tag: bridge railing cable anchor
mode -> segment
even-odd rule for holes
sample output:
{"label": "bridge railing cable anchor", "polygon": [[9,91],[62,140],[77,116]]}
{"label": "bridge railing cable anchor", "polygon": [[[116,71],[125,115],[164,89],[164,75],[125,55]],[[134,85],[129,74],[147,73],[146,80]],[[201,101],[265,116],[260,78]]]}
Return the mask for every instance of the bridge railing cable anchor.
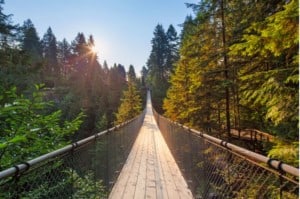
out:
{"label": "bridge railing cable anchor", "polygon": [[31,165],[27,162],[20,162],[25,165],[26,165],[25,169],[21,172],[23,173],[29,170]]}
{"label": "bridge railing cable anchor", "polygon": [[285,174],[286,174],[286,173],[282,167],[283,163],[284,162],[280,161],[279,160],[278,169],[282,175]]}
{"label": "bridge railing cable anchor", "polygon": [[228,142],[223,140],[222,139],[220,145],[224,147],[229,150],[230,150],[232,149],[228,146]]}
{"label": "bridge railing cable anchor", "polygon": [[[267,164],[269,167],[274,169],[277,170],[282,174],[287,173],[283,170],[282,165],[284,164],[283,162],[276,159],[270,158],[269,158],[267,162]],[[274,161],[278,162],[276,166],[275,166],[271,163]]]}
{"label": "bridge railing cable anchor", "polygon": [[75,143],[72,143],[72,151],[73,151],[79,146],[77,142],[73,142]]}
{"label": "bridge railing cable anchor", "polygon": [[14,181],[18,181],[18,180],[20,176],[20,167],[19,169],[18,165],[16,165],[12,166],[16,169],[15,174],[13,178],[16,180]]}
{"label": "bridge railing cable anchor", "polygon": [[30,166],[31,165],[27,162],[21,162],[20,166],[21,165],[25,165],[25,167],[23,169],[19,167],[19,165],[12,166],[16,169],[15,174],[13,178],[16,180],[17,180],[21,177],[22,173],[23,173],[29,170]]}
{"label": "bridge railing cable anchor", "polygon": [[199,135],[202,137],[204,137],[204,133],[203,132],[199,132]]}

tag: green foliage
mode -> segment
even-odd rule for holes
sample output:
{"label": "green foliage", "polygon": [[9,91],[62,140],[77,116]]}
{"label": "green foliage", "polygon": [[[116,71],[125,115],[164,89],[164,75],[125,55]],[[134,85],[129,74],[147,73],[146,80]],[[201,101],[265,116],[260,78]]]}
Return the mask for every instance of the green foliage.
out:
{"label": "green foliage", "polygon": [[[207,0],[191,6],[195,13],[195,17],[188,17],[184,23],[181,37],[180,58],[170,79],[170,84],[164,104],[165,115],[180,122],[208,132],[214,131],[222,135],[222,131],[227,123],[227,113],[230,113],[230,123],[233,128],[255,128],[266,131],[285,139],[294,140],[298,139],[299,104],[298,100],[299,92],[298,46],[299,42],[298,2],[294,1],[261,2],[241,1],[217,1]],[[228,106],[230,110],[226,111]]]}
{"label": "green foliage", "polygon": [[268,153],[268,156],[271,158],[280,160],[287,164],[293,165],[294,167],[298,167],[299,163],[299,142],[294,142],[290,143],[281,141],[282,140],[277,140],[272,148]]}
{"label": "green foliage", "polygon": [[[297,76],[298,71],[291,71],[291,69],[275,69],[267,71],[257,72],[250,75],[243,75],[240,80],[248,83],[241,87],[244,91],[243,92],[243,98],[241,101],[242,104],[248,104],[249,107],[262,106],[266,107],[266,111],[265,115],[266,119],[270,119],[276,126],[283,122],[287,120],[292,121],[297,121],[298,119],[297,112],[298,114],[297,92],[294,88],[290,87],[286,83],[291,76]],[[251,85],[247,82],[252,82]],[[256,85],[255,88],[252,86]],[[265,81],[260,81],[263,79]]]}
{"label": "green foliage", "polygon": [[129,66],[128,75],[128,81],[132,83],[136,83],[137,80],[135,71],[133,65],[131,65]]}
{"label": "green foliage", "polygon": [[109,125],[108,120],[106,114],[105,114],[101,116],[99,120],[96,124],[96,130],[98,131],[102,131],[108,129]]}
{"label": "green foliage", "polygon": [[42,75],[47,87],[53,87],[54,85],[57,81],[54,81],[60,77],[60,70],[57,57],[58,50],[57,49],[57,43],[55,35],[53,33],[51,28],[49,27],[47,31],[44,35],[42,41],[43,58],[44,58],[45,65],[43,69],[43,73]]}
{"label": "green foliage", "polygon": [[148,70],[144,71],[144,73],[147,73],[147,85],[151,88],[152,92],[152,100],[154,107],[157,111],[162,112],[162,108],[163,100],[166,96],[166,92],[169,86],[168,82],[173,69],[173,66],[178,59],[178,42],[179,38],[177,36],[177,32],[171,24],[166,33],[162,25],[158,24],[155,28],[154,32],[154,36],[151,41],[152,45],[152,49],[149,57],[147,63]]}
{"label": "green foliage", "polygon": [[135,84],[129,83],[128,88],[128,89],[123,92],[123,96],[121,100],[121,104],[116,115],[116,119],[117,118],[115,123],[118,124],[122,123],[128,120],[132,119],[140,113],[142,109],[141,98],[138,92]]}
{"label": "green foliage", "polygon": [[220,55],[217,55],[215,51],[220,51],[219,42],[212,38],[213,32],[217,31],[215,24],[210,24],[210,21],[204,17],[207,11],[202,9],[196,19],[187,18],[184,24],[180,49],[180,58],[176,65],[175,70],[171,77],[170,81],[171,85],[168,91],[167,96],[164,102],[165,115],[184,124],[197,128],[203,128],[208,129],[214,126],[216,129],[220,115],[220,109],[224,109],[224,98],[225,80],[223,80],[222,65],[217,63],[215,59],[221,59]]}
{"label": "green foliage", "polygon": [[1,130],[0,155],[1,165],[2,169],[25,160],[28,160],[34,158],[51,151],[62,147],[69,143],[69,136],[73,134],[79,127],[82,122],[83,113],[79,114],[76,118],[70,121],[61,122],[61,111],[55,111],[51,113],[47,113],[47,109],[51,106],[51,103],[43,101],[39,86],[37,86],[35,91],[32,95],[30,99],[16,93],[16,89],[15,87],[7,91],[0,93],[0,126]]}
{"label": "green foliage", "polygon": [[[282,11],[277,12],[271,16],[267,17],[261,22],[256,22],[252,23],[250,27],[247,28],[243,37],[244,43],[234,45],[230,48],[235,52],[240,51],[242,55],[249,56],[256,55],[258,54],[263,57],[268,57],[270,53],[277,57],[281,56],[287,50],[291,52],[295,49],[299,42],[299,38],[298,27],[299,27],[298,20],[299,13],[298,12],[298,1],[292,0],[287,4],[283,6]],[[286,54],[294,59],[293,54]]]}
{"label": "green foliage", "polygon": [[72,198],[76,199],[89,198],[98,199],[107,198],[107,191],[106,191],[102,181],[100,180],[95,182],[94,176],[92,172],[89,172],[83,176],[79,176],[76,172],[70,172],[69,174],[73,176],[69,179],[72,179],[74,182],[74,186],[75,192],[72,196]]}
{"label": "green foliage", "polygon": [[34,25],[30,19],[26,20],[21,28],[21,48],[26,54],[29,58],[30,62],[33,66],[36,65],[41,65],[42,61],[42,46],[37,32],[34,26]]}
{"label": "green foliage", "polygon": [[[119,106],[122,92],[126,86],[126,73],[123,65],[117,64],[110,68],[106,62],[103,67],[98,62],[96,53],[90,50],[94,45],[94,39],[92,35],[86,38],[83,33],[78,33],[75,39],[69,43],[64,38],[61,42],[56,40],[55,35],[49,27],[41,40],[35,27],[30,19],[26,20],[23,25],[19,28],[11,24],[11,15],[4,15],[2,6],[4,2],[0,0],[0,129],[0,153],[1,169],[35,157],[61,147],[70,142],[84,138],[98,131],[111,127],[115,119],[115,113]],[[37,90],[34,85],[44,83],[45,89]]]}
{"label": "green foliage", "polygon": [[263,20],[252,23],[245,31],[242,42],[234,44],[230,48],[230,55],[242,57],[244,63],[239,75],[241,96],[241,105],[260,112],[261,115],[264,119],[266,125],[279,136],[285,139],[294,139],[298,137],[298,126],[299,116],[298,118],[299,104],[298,100],[299,90],[298,47],[299,41],[298,6],[298,2],[291,1],[283,6],[281,10],[266,17]]}
{"label": "green foliage", "polygon": [[191,89],[192,82],[191,75],[193,74],[192,70],[195,68],[188,67],[186,62],[179,62],[175,70],[175,72],[171,77],[171,78],[170,82],[172,86],[168,89],[167,96],[164,101],[163,107],[165,110],[165,115],[173,120],[177,120],[179,122],[193,126],[193,124],[189,123],[189,119],[188,119],[192,108],[191,105],[191,98],[194,93]]}
{"label": "green foliage", "polygon": [[11,22],[11,15],[7,15],[3,13],[3,8],[2,4],[4,4],[4,0],[1,0],[0,3],[0,35],[5,37],[1,40],[1,46],[5,46],[7,41],[7,40],[4,38],[8,36],[12,36],[12,31],[16,29],[16,26],[12,25]]}
{"label": "green foliage", "polygon": [[[33,170],[24,178],[20,178],[17,185],[13,183],[9,191],[0,193],[0,198],[8,198],[19,197],[23,199],[42,198],[76,198],[80,199],[85,198],[89,198],[98,199],[107,198],[108,194],[105,186],[102,180],[96,179],[93,170],[88,170],[83,173],[78,171],[71,168],[65,168],[61,167],[63,161],[58,161],[55,165],[51,165],[51,167],[39,167],[42,169]],[[22,187],[26,185],[28,189],[17,192],[18,188]],[[56,178],[50,178],[49,180],[45,180],[44,178],[50,175],[56,175]]]}

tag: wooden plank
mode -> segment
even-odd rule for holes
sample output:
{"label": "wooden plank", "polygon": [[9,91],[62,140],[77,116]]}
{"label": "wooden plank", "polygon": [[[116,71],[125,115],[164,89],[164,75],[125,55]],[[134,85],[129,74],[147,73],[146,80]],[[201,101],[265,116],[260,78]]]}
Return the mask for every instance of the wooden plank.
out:
{"label": "wooden plank", "polygon": [[[143,153],[146,140],[143,131],[141,131],[139,138],[136,142],[138,143],[139,149],[137,152],[137,155],[134,161],[130,162],[130,164],[127,164],[131,167],[131,171],[129,174],[128,172],[129,178],[123,194],[122,198],[135,198],[134,196],[137,184],[137,180],[139,175],[139,171],[142,160]],[[136,149],[137,148],[133,149],[136,150]]]}
{"label": "wooden plank", "polygon": [[[158,198],[157,195],[157,189],[159,184],[157,181],[155,174],[155,168],[157,164],[156,158],[154,158],[155,154],[154,149],[154,144],[151,140],[151,144],[149,144],[148,150],[147,167],[147,171],[146,178],[147,176],[146,183],[146,198]],[[149,140],[153,138],[152,137],[153,131],[148,135],[151,135],[149,139]]]}
{"label": "wooden plank", "polygon": [[[132,172],[134,162],[137,162],[137,159],[139,155],[138,152],[141,150],[139,149],[143,146],[139,143],[142,141],[136,141],[133,146],[131,151],[124,165],[116,183],[115,184],[110,194],[109,198],[123,198],[125,190],[127,189],[128,182],[131,174],[132,176],[133,170]],[[141,134],[139,134],[136,140],[140,140],[142,139]]]}
{"label": "wooden plank", "polygon": [[148,95],[147,105],[147,109],[143,125],[135,142],[127,160],[108,198],[115,199],[123,198],[128,199],[134,198],[138,199],[143,198],[156,198],[160,199],[164,198],[175,199],[179,198],[184,199],[193,198],[192,194],[187,185],[162,135],[158,128],[153,116],[152,108],[149,96]]}
{"label": "wooden plank", "polygon": [[[135,194],[134,198],[145,198],[146,186],[146,181],[147,161],[149,142],[149,134],[143,132],[145,141],[142,148],[141,158],[141,162],[139,164],[138,176],[136,184]],[[142,131],[145,131],[145,129],[142,129]]]}

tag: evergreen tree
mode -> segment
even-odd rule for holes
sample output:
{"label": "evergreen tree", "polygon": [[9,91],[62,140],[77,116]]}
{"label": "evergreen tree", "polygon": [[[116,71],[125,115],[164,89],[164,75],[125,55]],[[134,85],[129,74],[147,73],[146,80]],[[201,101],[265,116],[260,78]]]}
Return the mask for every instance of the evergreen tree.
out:
{"label": "evergreen tree", "polygon": [[104,88],[104,84],[102,67],[98,62],[96,53],[91,49],[94,48],[94,40],[93,35],[89,36],[87,43],[85,37],[83,33],[78,33],[78,34],[72,44],[71,64],[74,69],[72,73],[71,77],[68,81],[71,87],[70,92],[74,98],[76,98],[73,102],[72,106],[77,106],[77,110],[74,112],[78,112],[78,109],[82,108],[86,116],[82,128],[82,132],[77,139],[85,137],[91,134],[96,130],[96,126],[101,116],[107,112],[109,108],[107,104],[107,93]]}
{"label": "evergreen tree", "polygon": [[299,39],[298,30],[299,26],[298,21],[298,3],[294,0],[285,5],[277,4],[277,9],[281,6],[280,11],[276,12],[272,15],[267,16],[264,20],[254,23],[246,29],[241,42],[231,46],[231,54],[243,58],[244,62],[243,66],[240,71],[241,91],[241,104],[247,107],[251,110],[259,110],[262,115],[266,125],[269,126],[269,121],[272,121],[271,126],[277,126],[276,132],[281,136],[287,138],[294,138],[298,136],[298,101],[297,97],[299,92],[298,87],[299,83],[298,60],[298,51]]}
{"label": "evergreen tree", "polygon": [[[0,34],[1,42],[2,42],[6,41],[6,37],[12,35],[12,31],[16,29],[16,26],[11,24],[10,19],[12,15],[7,15],[3,13],[3,9],[2,4],[4,4],[4,0],[1,0],[0,3]],[[1,47],[3,45],[2,43]]]}
{"label": "evergreen tree", "polygon": [[75,70],[79,72],[84,69],[85,66],[88,62],[88,55],[90,51],[88,45],[86,41],[85,36],[83,33],[78,33],[74,41],[72,43],[71,41],[72,55],[72,64]]}
{"label": "evergreen tree", "polygon": [[[171,79],[171,86],[164,106],[167,115],[199,128],[203,128],[207,130],[214,129],[221,132],[223,127],[226,127],[227,133],[230,137],[230,129],[232,125],[236,128],[246,127],[250,128],[250,123],[245,122],[250,119],[245,116],[248,109],[245,105],[241,106],[241,97],[240,92],[243,85],[239,76],[242,69],[242,65],[245,61],[238,58],[240,56],[233,56],[229,53],[231,44],[238,43],[243,41],[243,31],[249,27],[253,21],[262,21],[266,16],[270,16],[273,13],[282,5],[282,1],[278,1],[276,5],[265,2],[256,3],[248,1],[211,1],[203,1],[198,4],[188,5],[195,10],[195,18],[187,17],[181,36],[180,59],[176,67],[175,73]],[[186,104],[185,110],[180,110],[179,105],[175,103],[178,87],[176,81],[182,80],[186,77],[185,91],[180,92],[189,96],[189,100]],[[252,67],[254,58],[247,60]],[[248,45],[245,45],[245,49],[250,50]],[[252,128],[255,128],[255,123],[252,123]],[[259,121],[259,117],[255,117]]]}
{"label": "evergreen tree", "polygon": [[[209,129],[216,125],[216,121],[218,120],[218,107],[221,103],[220,95],[222,95],[222,90],[217,86],[221,80],[220,67],[217,63],[218,58],[215,52],[218,48],[218,40],[209,38],[215,35],[215,23],[211,20],[207,10],[204,9],[200,11],[195,19],[188,17],[183,25],[184,28],[181,37],[180,58],[176,66],[175,72],[171,78],[171,86],[168,92],[167,98],[164,103],[164,108],[166,111],[166,115],[180,122],[196,128]],[[214,93],[219,93],[219,96],[212,97]],[[179,104],[185,104],[183,106]]]}
{"label": "evergreen tree", "polygon": [[40,64],[41,64],[42,60],[42,48],[41,44],[40,39],[36,30],[33,24],[29,18],[28,20],[26,20],[21,28],[22,33],[21,34],[21,49],[25,51],[25,52],[29,57],[30,61],[33,65]]}
{"label": "evergreen tree", "polygon": [[179,57],[179,49],[178,51],[179,43],[179,38],[175,29],[173,26],[174,25],[170,25],[166,33],[166,34],[168,41],[168,47],[166,55],[166,70],[169,75],[171,75],[171,71],[172,73],[174,63],[175,63],[178,61]]}
{"label": "evergreen tree", "polygon": [[116,116],[116,120],[115,124],[119,124],[129,120],[132,119],[139,114],[140,114],[142,108],[141,99],[136,87],[137,86],[133,83],[129,83],[128,88],[128,89],[123,92],[123,96],[121,100],[121,103],[118,109]]}
{"label": "evergreen tree", "polygon": [[191,73],[192,75],[191,67],[188,67],[187,63],[183,61],[177,64],[174,74],[171,77],[170,84],[171,82],[171,87],[168,89],[167,96],[164,101],[163,107],[165,111],[165,115],[169,118],[175,121],[177,121],[183,124],[188,124],[189,126],[193,126],[194,124],[189,123],[189,112],[190,108],[187,104],[191,101],[190,98],[189,87],[191,86],[190,77]]}
{"label": "evergreen tree", "polygon": [[11,24],[11,19],[10,21],[11,15],[7,15],[3,13],[3,9],[2,4],[4,4],[4,0],[1,0],[0,3],[0,45],[1,49],[2,49],[10,44],[9,39],[10,38],[14,35],[13,32],[15,29],[16,31],[16,26]]}
{"label": "evergreen tree", "polygon": [[[34,84],[40,83],[40,73],[42,66],[42,51],[40,41],[35,28],[31,21],[29,20],[24,22],[24,24],[16,33],[16,37],[12,37],[12,47],[6,46],[3,52],[8,57],[3,57],[3,63],[2,72],[6,77],[3,78],[4,84],[3,84],[6,90],[13,86],[16,86],[19,92],[25,93],[29,89],[33,89]],[[18,46],[15,45],[18,44]]]}
{"label": "evergreen tree", "polygon": [[108,87],[109,83],[109,68],[107,63],[106,60],[105,60],[102,65],[102,76],[101,76],[103,80],[103,82],[106,88]]}
{"label": "evergreen tree", "polygon": [[64,39],[60,42],[58,42],[57,53],[57,59],[59,64],[60,72],[61,76],[65,79],[69,79],[68,78],[72,70],[71,59],[72,58],[71,45],[66,41],[68,40]]}
{"label": "evergreen tree", "polygon": [[22,67],[14,67],[16,63],[22,62],[23,61],[23,57],[21,54],[20,50],[18,49],[13,48],[14,43],[16,39],[16,35],[15,32],[18,28],[16,26],[11,24],[11,15],[7,15],[3,13],[3,9],[2,4],[4,4],[4,0],[0,1],[0,90],[4,89],[4,90],[9,88],[16,83],[16,78],[13,74],[13,73],[16,68],[21,70],[19,74],[22,74],[22,69],[25,69]]}
{"label": "evergreen tree", "polygon": [[158,24],[155,28],[154,32],[154,36],[152,40],[151,41],[152,45],[152,49],[149,58],[147,62],[147,66],[151,77],[161,80],[165,80],[166,74],[166,57],[168,45],[168,39],[166,34],[162,25]]}
{"label": "evergreen tree", "polygon": [[162,112],[162,102],[166,95],[167,90],[170,83],[168,83],[173,64],[172,61],[175,61],[173,55],[177,54],[175,53],[173,48],[175,43],[176,37],[176,32],[170,25],[169,32],[169,38],[164,29],[162,25],[158,24],[155,28],[154,32],[154,36],[152,40],[151,39],[152,49],[149,58],[147,62],[148,71],[147,78],[147,82],[151,89],[152,90],[153,104],[157,111]]}
{"label": "evergreen tree", "polygon": [[[171,85],[164,101],[165,115],[184,124],[209,132],[224,133],[224,129],[229,130],[233,128],[254,128],[269,132],[292,142],[298,139],[298,98],[299,92],[298,87],[299,83],[298,54],[297,50],[299,45],[298,26],[298,3],[294,1],[283,1],[279,0],[274,2],[266,1],[259,2],[247,1],[221,1],[207,0],[191,6],[195,12],[195,18],[187,17],[181,35],[180,58],[176,65],[175,71],[170,80]],[[288,144],[288,142],[276,141],[276,145],[269,153],[270,157],[279,158],[284,157],[293,164],[296,156],[289,156],[283,152],[290,151],[295,154],[297,144]]]}
{"label": "evergreen tree", "polygon": [[107,64],[106,60],[105,60],[102,67],[103,67],[104,73],[107,74],[108,74],[109,70],[108,64]]}
{"label": "evergreen tree", "polygon": [[117,106],[118,108],[120,104],[120,100],[122,96],[122,93],[126,85],[126,73],[124,68],[125,67],[120,64],[114,64],[114,66],[110,69],[108,79],[109,77],[108,86],[109,90],[108,95],[109,108],[108,115],[109,121],[111,122],[115,120],[114,117],[115,117],[113,113],[117,111]]}
{"label": "evergreen tree", "polygon": [[42,41],[43,55],[45,62],[44,70],[43,72],[44,80],[46,84],[46,86],[51,86],[53,87],[58,78],[60,74],[60,70],[57,57],[58,56],[57,43],[55,35],[53,33],[51,28],[49,27],[43,37]]}
{"label": "evergreen tree", "polygon": [[133,66],[134,65],[130,65],[129,67],[128,74],[128,82],[130,82],[135,83],[137,80],[135,70]]}
{"label": "evergreen tree", "polygon": [[148,72],[147,68],[144,66],[143,65],[141,72],[141,80],[142,86],[146,86],[146,80]]}
{"label": "evergreen tree", "polygon": [[[1,41],[0,50],[0,124],[6,132],[0,145],[0,157],[3,168],[17,161],[30,159],[61,146],[69,142],[78,140],[94,133],[98,130],[102,130],[112,126],[116,116],[123,90],[127,87],[126,80],[126,72],[123,65],[119,64],[109,68],[106,62],[101,66],[98,62],[96,53],[91,50],[95,44],[93,36],[89,36],[86,41],[84,33],[78,33],[71,45],[65,40],[57,42],[51,28],[46,31],[41,42],[33,23],[29,20],[25,21],[23,26],[19,29],[15,29],[9,22],[9,16],[3,14],[0,0],[0,37]],[[33,92],[27,88],[33,88],[36,83],[41,82],[45,83],[45,79],[39,80],[41,74],[50,77],[60,76],[60,81],[52,85],[56,89],[47,89]],[[77,116],[82,111],[87,116],[81,121]],[[44,98],[54,101],[51,106],[44,102]],[[133,79],[137,79],[133,67],[130,73]],[[137,91],[138,84],[132,90],[131,86],[129,91]],[[74,118],[78,118],[72,122],[63,122]],[[82,124],[79,131],[72,135],[79,127],[80,122]],[[11,129],[19,129],[20,132],[16,131],[12,132]],[[40,136],[47,139],[39,140]],[[11,159],[12,155],[16,158]],[[52,81],[57,79],[48,79]]]}
{"label": "evergreen tree", "polygon": [[88,42],[87,43],[89,52],[88,53],[89,58],[89,62],[93,62],[92,63],[96,62],[98,57],[96,56],[98,56],[96,52],[95,51],[95,41],[93,35],[90,35],[88,39]]}
{"label": "evergreen tree", "polygon": [[124,66],[120,64],[118,64],[117,67],[117,69],[119,76],[120,79],[119,80],[121,84],[125,82],[126,82],[126,71]]}

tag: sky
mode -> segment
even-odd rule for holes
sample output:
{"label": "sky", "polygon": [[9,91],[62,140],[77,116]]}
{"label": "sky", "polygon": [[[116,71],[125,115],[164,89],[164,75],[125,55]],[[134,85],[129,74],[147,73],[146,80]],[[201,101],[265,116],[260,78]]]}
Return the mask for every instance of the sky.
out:
{"label": "sky", "polygon": [[181,28],[179,25],[183,23],[187,15],[192,14],[192,10],[186,7],[185,3],[195,3],[199,0],[6,0],[4,6],[4,13],[13,15],[11,19],[13,23],[22,25],[25,20],[31,19],[41,39],[50,26],[58,41],[66,38],[68,42],[74,40],[78,32],[83,32],[87,39],[89,35],[93,35],[98,53],[98,59],[101,64],[105,59],[110,67],[115,63],[119,63],[125,66],[126,71],[131,63],[135,68],[136,72],[139,76],[142,66],[145,66],[151,50],[151,41],[154,29],[157,24],[162,24],[166,31],[171,23],[176,29],[179,35]]}

